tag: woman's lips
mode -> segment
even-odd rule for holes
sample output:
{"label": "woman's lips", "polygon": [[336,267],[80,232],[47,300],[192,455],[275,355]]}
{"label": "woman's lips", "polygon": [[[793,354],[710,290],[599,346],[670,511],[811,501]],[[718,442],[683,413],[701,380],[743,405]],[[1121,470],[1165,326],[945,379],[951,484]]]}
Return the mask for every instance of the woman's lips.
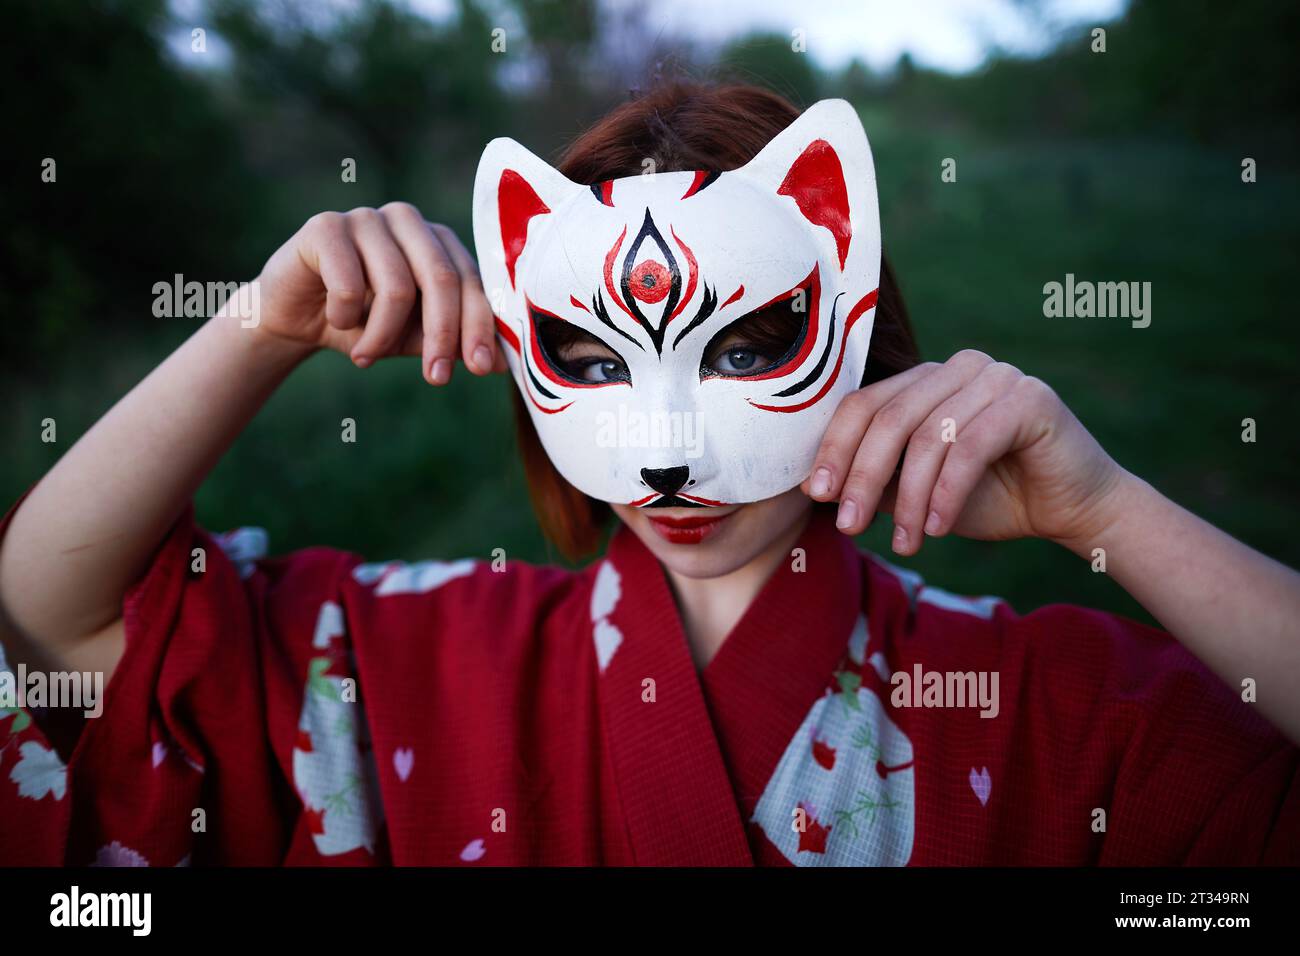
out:
{"label": "woman's lips", "polygon": [[723,524],[734,512],[730,511],[720,515],[710,514],[692,515],[679,517],[648,514],[647,518],[651,526],[664,540],[674,544],[698,544],[715,534]]}

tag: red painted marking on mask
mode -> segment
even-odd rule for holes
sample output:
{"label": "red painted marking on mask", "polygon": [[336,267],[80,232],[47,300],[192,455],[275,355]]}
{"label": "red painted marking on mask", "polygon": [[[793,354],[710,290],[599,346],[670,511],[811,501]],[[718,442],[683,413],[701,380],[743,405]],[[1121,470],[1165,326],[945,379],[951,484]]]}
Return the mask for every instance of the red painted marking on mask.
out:
{"label": "red painted marking on mask", "polygon": [[633,268],[629,277],[629,285],[633,297],[641,301],[652,304],[662,301],[668,294],[671,284],[671,278],[665,265],[648,258]]}
{"label": "red painted marking on mask", "polygon": [[688,283],[684,294],[665,324],[672,321],[681,313],[692,298],[696,289],[698,277],[698,265],[691,249],[675,234],[675,230],[670,226],[670,232],[685,256],[688,266]]}
{"label": "red painted marking on mask", "polygon": [[724,506],[728,503],[678,492],[676,496],[690,501],[709,506]]}
{"label": "red painted marking on mask", "polygon": [[697,193],[704,182],[710,174],[708,171],[695,171],[692,183],[681,198],[683,200],[689,198]]}
{"label": "red painted marking on mask", "polygon": [[841,368],[849,334],[856,320],[877,302],[878,289],[865,294],[846,319],[844,336],[840,343],[840,347],[833,372],[815,396],[797,405],[785,407],[762,405],[749,400],[751,405],[763,410],[786,413],[800,411],[818,402],[830,389],[836,380]]}
{"label": "red painted marking on mask", "polygon": [[603,274],[606,291],[622,311],[635,321],[635,316],[621,298],[616,290],[613,279],[613,269],[615,260],[627,233],[627,228],[625,225],[614,245],[607,253],[604,262]]}
{"label": "red painted marking on mask", "polygon": [[556,414],[565,410],[571,406],[573,402],[567,403],[559,408],[549,409],[539,403],[533,395],[527,384],[527,377],[525,373],[520,379],[524,384],[525,392],[531,403],[540,411],[545,414],[551,415]]}
{"label": "red painted marking on mask", "polygon": [[515,332],[498,317],[494,316],[495,325],[498,333],[509,346],[518,354],[520,353],[520,343],[518,337]]}
{"label": "red painted marking on mask", "polygon": [[829,229],[835,238],[841,270],[844,268],[852,233],[847,192],[841,163],[833,148],[827,141],[819,139],[810,144],[791,167],[778,190],[778,194],[791,196],[804,216],[812,223]]}
{"label": "red painted marking on mask", "polygon": [[[510,348],[514,350],[516,354],[520,355],[521,349],[518,337],[499,317],[494,317],[498,333]],[[523,384],[523,389],[526,396],[533,405],[544,414],[555,414],[564,410],[571,406],[571,402],[557,409],[548,409],[537,402],[527,384],[527,375],[523,374],[518,378]]]}
{"label": "red painted marking on mask", "polygon": [[551,212],[524,178],[511,168],[502,172],[498,188],[499,221],[507,271],[513,289],[515,282],[515,266],[525,247],[529,222],[534,216]]}

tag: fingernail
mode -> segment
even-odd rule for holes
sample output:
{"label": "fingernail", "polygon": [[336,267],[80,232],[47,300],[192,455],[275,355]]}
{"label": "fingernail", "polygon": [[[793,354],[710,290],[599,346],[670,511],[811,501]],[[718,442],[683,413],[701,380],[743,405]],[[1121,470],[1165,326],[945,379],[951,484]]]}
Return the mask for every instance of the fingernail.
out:
{"label": "fingernail", "polygon": [[822,466],[815,471],[810,487],[810,492],[813,497],[822,497],[828,494],[830,490],[831,476],[829,470]]}
{"label": "fingernail", "polygon": [[451,361],[445,358],[441,358],[434,361],[431,368],[431,377],[434,383],[439,385],[445,384],[449,381],[451,374]]}
{"label": "fingernail", "polygon": [[900,553],[907,547],[908,539],[908,534],[905,528],[901,527],[896,527],[893,535],[892,546],[895,552]]}
{"label": "fingernail", "polygon": [[840,504],[837,515],[836,524],[837,528],[844,530],[848,529],[855,523],[857,514],[857,504],[851,499],[847,499]]}
{"label": "fingernail", "polygon": [[925,533],[932,536],[938,533],[941,523],[941,519],[937,511],[932,510],[929,514],[926,522],[924,528]]}
{"label": "fingernail", "polygon": [[371,364],[371,360],[368,356],[362,355],[355,355],[352,359],[356,367],[364,369]]}
{"label": "fingernail", "polygon": [[492,362],[490,350],[485,346],[481,345],[474,350],[472,357],[474,364],[478,370],[485,372],[490,371]]}

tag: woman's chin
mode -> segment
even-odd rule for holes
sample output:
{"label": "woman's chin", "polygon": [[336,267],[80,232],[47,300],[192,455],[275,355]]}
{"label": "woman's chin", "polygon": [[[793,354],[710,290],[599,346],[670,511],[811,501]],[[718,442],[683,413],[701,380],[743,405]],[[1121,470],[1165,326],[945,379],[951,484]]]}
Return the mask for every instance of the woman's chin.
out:
{"label": "woman's chin", "polygon": [[654,529],[638,534],[642,541],[665,567],[680,576],[697,579],[721,577],[730,574],[747,564],[762,548],[761,541],[755,544],[746,540],[751,536],[730,533],[729,529],[718,531],[707,540],[696,543],[677,543],[664,540]]}

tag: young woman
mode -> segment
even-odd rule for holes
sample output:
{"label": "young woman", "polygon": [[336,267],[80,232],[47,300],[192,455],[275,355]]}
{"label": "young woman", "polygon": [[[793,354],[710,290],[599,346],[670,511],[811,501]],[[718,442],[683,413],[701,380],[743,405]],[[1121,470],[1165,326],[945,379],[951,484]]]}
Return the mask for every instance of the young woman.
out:
{"label": "young woman", "polygon": [[[11,511],[0,528],[0,596],[9,669],[103,672],[109,679],[102,716],[67,729],[56,712],[5,711],[0,733],[0,862],[55,864],[1038,864],[1259,863],[1300,861],[1300,577],[1187,513],[1112,460],[1044,382],[975,351],[920,365],[902,301],[879,252],[869,151],[843,104],[819,104],[801,116],[781,98],[753,88],[672,85],[618,108],[570,146],[556,172],[514,144],[488,146],[475,199],[479,265],[453,233],[405,204],[317,215],[269,259],[260,278],[260,324],[217,315],[106,414]],[[580,571],[473,560],[376,564],[321,547],[267,560],[247,532],[213,537],[195,525],[188,499],[242,428],[297,365],[322,348],[344,352],[361,369],[387,356],[416,355],[428,384],[446,384],[458,358],[476,376],[511,369],[518,382],[520,446],[545,530],[571,555],[596,547],[611,504],[619,523],[605,554]],[[1053,606],[1020,616],[999,600],[958,598],[852,546],[878,511],[893,514],[895,552],[915,555],[926,536],[1048,537],[1087,560],[1104,548],[1108,570],[1170,633],[1085,609]],[[681,442],[661,448],[616,430],[615,441],[581,444],[619,402],[671,416]]]}

